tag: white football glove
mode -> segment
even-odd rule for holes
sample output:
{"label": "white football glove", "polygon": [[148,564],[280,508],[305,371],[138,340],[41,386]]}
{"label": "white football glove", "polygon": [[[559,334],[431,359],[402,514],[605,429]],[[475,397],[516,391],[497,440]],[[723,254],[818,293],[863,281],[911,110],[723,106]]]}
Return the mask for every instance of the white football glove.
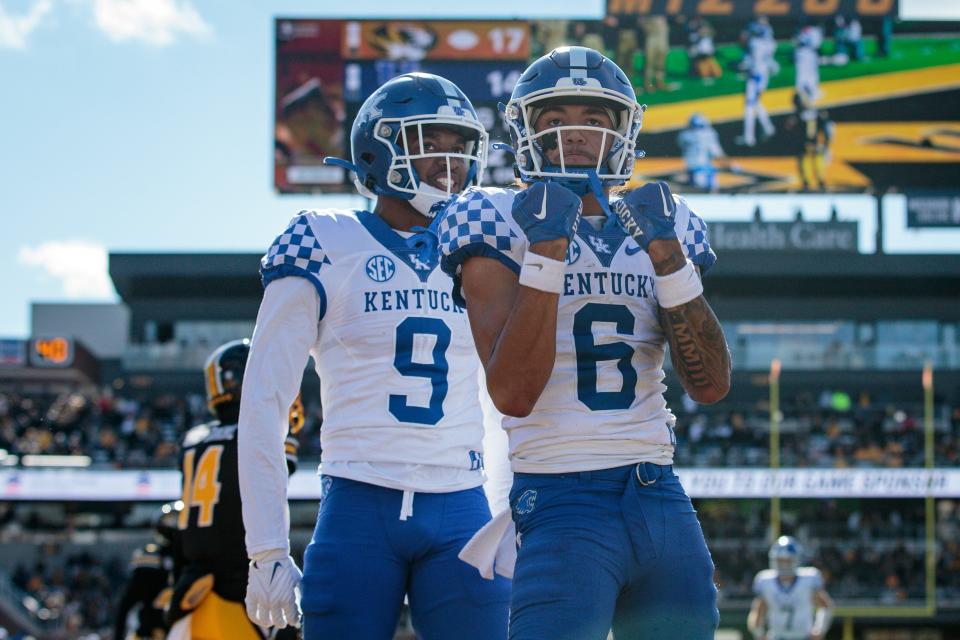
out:
{"label": "white football glove", "polygon": [[287,626],[300,627],[300,605],[302,573],[285,550],[278,549],[255,554],[249,565],[247,590],[245,601],[247,615],[255,623],[265,628],[273,627],[282,628]]}

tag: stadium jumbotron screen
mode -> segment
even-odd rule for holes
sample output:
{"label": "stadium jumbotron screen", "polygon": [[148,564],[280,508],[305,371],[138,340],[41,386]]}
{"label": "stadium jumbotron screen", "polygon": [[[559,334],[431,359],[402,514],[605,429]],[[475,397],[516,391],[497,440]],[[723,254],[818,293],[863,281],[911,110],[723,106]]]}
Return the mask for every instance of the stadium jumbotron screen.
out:
{"label": "stadium jumbotron screen", "polygon": [[[806,191],[881,192],[890,189],[934,189],[954,186],[960,163],[960,27],[955,23],[912,23],[895,21],[896,2],[885,2],[886,14],[859,15],[855,12],[805,16],[798,10],[771,19],[734,15],[640,15],[623,12],[637,3],[612,3],[604,20],[496,21],[356,20],[276,19],[275,187],[280,193],[352,191],[345,170],[321,164],[325,155],[349,157],[349,124],[364,98],[389,78],[415,69],[441,74],[460,86],[474,103],[493,141],[510,141],[496,105],[507,101],[516,78],[529,61],[562,44],[581,44],[604,51],[629,73],[641,101],[649,106],[639,144],[647,156],[636,165],[635,181],[668,180],[682,192],[783,192]],[[510,153],[492,149],[485,183],[502,185],[513,181]]]}

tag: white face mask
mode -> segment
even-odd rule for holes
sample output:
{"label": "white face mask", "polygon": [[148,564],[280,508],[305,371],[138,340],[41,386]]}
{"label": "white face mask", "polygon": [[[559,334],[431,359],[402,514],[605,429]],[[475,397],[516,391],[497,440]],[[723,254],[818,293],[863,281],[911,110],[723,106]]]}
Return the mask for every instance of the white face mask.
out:
{"label": "white face mask", "polygon": [[[412,196],[408,201],[419,213],[432,218],[436,213],[434,206],[459,192],[452,175],[451,166],[455,161],[463,164],[467,177],[465,187],[479,185],[485,168],[488,144],[488,134],[479,122],[460,116],[423,116],[412,118],[382,119],[375,129],[375,137],[393,151],[386,177],[389,189]],[[424,140],[424,128],[437,125],[468,130],[475,134],[475,139],[467,142],[464,152],[440,152],[408,153],[413,139]],[[413,161],[428,158],[444,158],[447,171],[446,189],[440,189],[426,183],[417,173]],[[358,188],[363,195],[372,196],[368,190],[364,189],[358,184]]]}
{"label": "white face mask", "polygon": [[[600,180],[621,183],[631,179],[636,155],[637,138],[642,125],[642,118],[645,107],[630,101],[618,93],[600,88],[585,87],[552,88],[530,94],[506,107],[506,119],[513,132],[517,145],[516,151],[517,163],[521,168],[522,178],[586,178],[583,169],[593,169]],[[578,125],[555,127],[536,132],[533,125],[544,107],[536,105],[546,100],[561,101],[567,96],[573,102],[587,98],[608,102],[611,106],[605,108],[616,129]],[[572,171],[566,160],[562,142],[562,132],[573,129],[597,132],[601,137],[601,150],[606,149],[606,153],[601,153],[594,167],[577,166]],[[559,163],[550,163],[542,152],[544,139],[548,136],[560,146]]]}

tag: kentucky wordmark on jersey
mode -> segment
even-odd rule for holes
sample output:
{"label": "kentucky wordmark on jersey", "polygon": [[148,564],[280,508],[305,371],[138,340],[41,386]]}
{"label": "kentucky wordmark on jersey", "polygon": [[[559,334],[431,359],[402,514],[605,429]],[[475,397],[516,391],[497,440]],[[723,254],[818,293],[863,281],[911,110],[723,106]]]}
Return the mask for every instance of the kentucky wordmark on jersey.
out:
{"label": "kentucky wordmark on jersey", "polygon": [[[477,472],[473,486],[480,484],[482,419],[478,405],[477,361],[465,309],[454,301],[449,278],[438,269],[436,258],[427,260],[375,214],[363,211],[300,212],[263,258],[261,268],[264,285],[291,274],[308,279],[321,297],[318,338],[311,350],[320,379],[324,420],[321,433],[324,464],[351,463],[423,464]],[[431,491],[430,479],[419,478],[410,489]]]}
{"label": "kentucky wordmark on jersey", "polygon": [[[531,414],[523,418],[505,417],[503,425],[509,434],[512,469],[520,472],[545,473],[610,468],[641,461],[668,464],[672,462],[675,418],[666,406],[663,394],[665,338],[658,321],[658,308],[651,259],[611,220],[598,230],[588,223],[580,224],[568,250],[566,272],[559,303],[556,360],[551,377]],[[445,209],[439,230],[443,269],[457,280],[460,265],[470,256],[491,257],[519,274],[528,243],[521,228],[514,221],[510,211],[516,191],[472,188],[464,192]],[[677,199],[676,231],[687,256],[705,271],[716,259],[707,241],[705,223],[686,207],[684,199]]]}

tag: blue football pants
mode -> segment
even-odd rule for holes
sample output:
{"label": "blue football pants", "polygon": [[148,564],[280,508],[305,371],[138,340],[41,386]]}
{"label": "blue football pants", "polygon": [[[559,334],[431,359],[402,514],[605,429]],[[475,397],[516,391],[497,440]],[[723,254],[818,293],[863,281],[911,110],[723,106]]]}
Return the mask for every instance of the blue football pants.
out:
{"label": "blue football pants", "polygon": [[712,640],[719,621],[713,577],[714,568],[697,516],[672,467],[645,463],[600,471],[559,474],[515,474],[510,499],[520,543],[511,599],[509,640],[605,640],[611,627],[617,640]]}
{"label": "blue football pants", "polygon": [[412,516],[400,521],[403,492],[360,482],[328,477],[313,538],[305,551],[302,602],[304,639],[309,640],[392,640],[405,594],[408,598],[413,625],[421,640],[505,640],[511,582],[499,576],[493,581],[482,578],[477,569],[456,558],[458,553],[478,529],[491,518],[483,487],[448,493],[415,493]]}

